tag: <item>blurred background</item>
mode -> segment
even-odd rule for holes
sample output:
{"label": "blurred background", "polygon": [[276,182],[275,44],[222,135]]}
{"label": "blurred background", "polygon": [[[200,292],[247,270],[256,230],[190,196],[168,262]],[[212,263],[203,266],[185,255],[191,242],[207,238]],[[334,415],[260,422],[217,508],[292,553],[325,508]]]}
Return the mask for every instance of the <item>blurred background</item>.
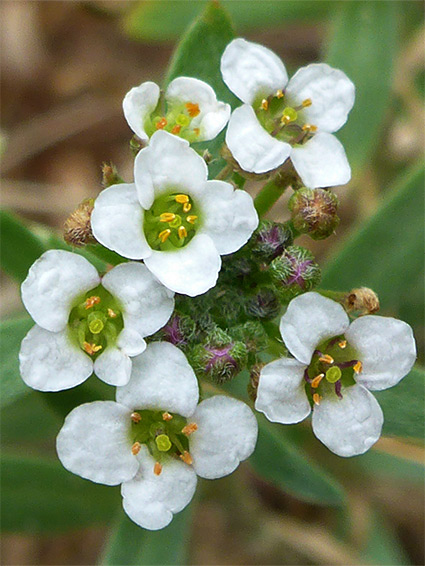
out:
{"label": "blurred background", "polygon": [[[380,291],[384,314],[398,316],[413,324],[419,345],[423,344],[423,265],[417,228],[423,221],[423,197],[412,207],[406,186],[422,196],[423,182],[417,190],[418,165],[424,153],[424,43],[423,3],[419,1],[352,2],[296,0],[229,0],[221,3],[231,16],[237,34],[264,44],[282,57],[290,75],[300,66],[324,59],[344,69],[352,79],[372,51],[376,67],[368,67],[358,87],[359,110],[354,109],[345,128],[338,136],[346,145],[353,172],[352,183],[336,190],[340,200],[341,224],[336,235],[320,243],[304,238],[300,243],[311,249],[321,264],[329,266],[323,282],[340,289],[363,284]],[[84,1],[2,1],[0,5],[1,37],[1,99],[2,207],[18,215],[39,234],[48,226],[60,233],[66,217],[84,198],[95,197],[101,189],[101,164],[112,160],[125,180],[131,182],[133,159],[128,143],[132,134],[123,118],[121,104],[126,91],[148,79],[161,83],[174,48],[189,24],[205,8],[204,0]],[[383,438],[369,455],[348,463],[329,454],[303,429],[290,434],[302,435],[303,450],[338,479],[347,492],[347,508],[343,510],[305,502],[257,476],[247,463],[237,473],[216,482],[203,482],[197,499],[191,507],[190,526],[184,536],[191,564],[424,564],[423,444],[419,441]],[[3,564],[96,564],[104,554],[107,535],[117,520],[104,499],[104,509],[79,523],[56,524],[47,510],[46,522],[34,522],[26,515],[6,521],[1,544]],[[3,444],[18,454],[54,454],[53,440],[60,425],[37,395],[12,402],[2,413]],[[1,315],[5,320],[23,312],[17,283],[8,273],[2,273]],[[285,195],[268,214],[271,219],[286,220]],[[60,510],[68,475],[52,494],[52,505]],[[346,62],[341,54],[341,43],[358,54]],[[363,229],[369,246],[379,245],[375,257],[367,257]],[[34,496],[18,490],[10,496],[10,502]],[[253,194],[258,190],[254,182],[249,187]],[[310,482],[308,473],[298,481]],[[25,472],[17,464],[17,474]]]}

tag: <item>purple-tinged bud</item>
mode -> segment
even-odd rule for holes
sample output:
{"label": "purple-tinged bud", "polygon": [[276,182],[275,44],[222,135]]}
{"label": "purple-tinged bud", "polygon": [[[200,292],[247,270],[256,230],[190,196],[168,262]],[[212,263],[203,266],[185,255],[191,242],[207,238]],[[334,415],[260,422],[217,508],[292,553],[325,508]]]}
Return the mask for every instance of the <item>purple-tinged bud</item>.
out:
{"label": "purple-tinged bud", "polygon": [[196,324],[189,316],[176,313],[174,313],[166,325],[159,331],[160,339],[167,341],[181,348],[187,345],[194,335],[196,328]]}
{"label": "purple-tinged bud", "polygon": [[283,253],[285,247],[292,243],[292,231],[283,224],[271,221],[263,220],[253,236],[251,242],[252,242],[251,247],[253,254],[262,262],[268,263]]}
{"label": "purple-tinged bud", "polygon": [[81,202],[74,212],[72,212],[64,224],[64,230],[63,234],[65,242],[72,246],[81,247],[87,244],[94,244],[96,241],[93,235],[91,227],[91,216],[94,206],[94,199],[89,198]]}
{"label": "purple-tinged bud", "polygon": [[336,195],[329,190],[321,189],[309,189],[304,187],[294,192],[289,201],[288,206],[292,215],[291,219],[294,227],[300,234],[307,234],[313,239],[318,240],[326,238],[332,234],[339,224],[340,220],[337,215],[338,199]]}
{"label": "purple-tinged bud", "polygon": [[269,319],[276,317],[279,313],[281,306],[276,292],[270,288],[264,287],[259,290],[254,297],[252,297],[246,307],[247,313],[256,318]]}
{"label": "purple-tinged bud", "polygon": [[270,268],[270,274],[275,285],[277,291],[281,300],[287,301],[304,292],[309,291],[319,284],[321,277],[321,273],[318,264],[314,262],[314,257],[309,250],[299,246],[290,246],[285,250],[283,254],[272,262]]}

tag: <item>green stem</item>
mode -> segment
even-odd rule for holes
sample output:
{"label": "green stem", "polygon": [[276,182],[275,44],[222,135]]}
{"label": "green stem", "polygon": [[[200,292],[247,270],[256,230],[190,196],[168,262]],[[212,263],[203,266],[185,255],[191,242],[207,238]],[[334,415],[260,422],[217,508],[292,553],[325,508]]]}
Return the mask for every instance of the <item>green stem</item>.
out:
{"label": "green stem", "polygon": [[232,173],[233,169],[232,165],[228,164],[226,164],[220,172],[216,175],[215,179],[218,180],[223,180],[227,178]]}
{"label": "green stem", "polygon": [[279,186],[275,183],[275,179],[271,179],[263,188],[257,196],[254,201],[254,205],[260,217],[270,210],[271,208],[285,191],[286,187]]}

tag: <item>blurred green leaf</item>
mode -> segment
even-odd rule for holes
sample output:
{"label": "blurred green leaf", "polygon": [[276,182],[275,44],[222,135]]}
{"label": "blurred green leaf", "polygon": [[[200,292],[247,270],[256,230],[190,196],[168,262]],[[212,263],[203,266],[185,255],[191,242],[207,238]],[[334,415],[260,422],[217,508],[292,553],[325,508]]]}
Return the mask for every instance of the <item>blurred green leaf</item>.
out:
{"label": "blurred green leaf", "polygon": [[1,527],[3,532],[30,533],[59,532],[91,525],[108,523],[114,515],[120,502],[119,489],[100,485],[82,479],[65,470],[59,461],[3,453],[1,460],[2,489],[1,494]]}
{"label": "blurred green leaf", "polygon": [[397,481],[407,482],[414,484],[423,485],[424,481],[425,471],[424,463],[420,463],[406,458],[396,456],[373,448],[366,453],[352,460],[353,464],[362,468],[362,473],[371,476],[376,480],[380,477],[392,478]]}
{"label": "blurred green leaf", "polygon": [[[205,6],[208,0],[163,0],[159,2],[155,0],[146,0],[132,4],[130,11],[125,16],[123,22],[124,31],[132,38],[147,42],[156,41],[169,41],[180,36],[185,29],[188,22],[197,17]],[[312,0],[296,0],[252,2],[252,0],[223,0],[219,3],[228,11],[236,28],[240,31],[262,28],[267,29],[295,21],[316,21],[327,16],[332,8],[332,2],[323,0],[319,2]]]}
{"label": "blurred green leaf", "polygon": [[425,370],[416,366],[399,384],[392,388],[382,391],[374,393],[380,404],[384,412],[385,417],[383,431],[383,435],[390,435],[423,439],[425,431]]}
{"label": "blurred green leaf", "polygon": [[187,563],[189,537],[188,533],[191,523],[193,503],[174,516],[170,524],[164,529],[157,531],[150,531],[143,529],[134,523],[122,512],[118,523],[111,533],[111,537],[105,550],[101,564],[115,566],[123,565],[128,566],[151,566],[182,565]]}
{"label": "blurred green leaf", "polygon": [[344,145],[352,168],[356,171],[362,167],[372,152],[376,151],[376,146],[382,127],[384,118],[390,102],[395,58],[398,45],[398,2],[374,2],[361,0],[339,2],[327,51],[326,61],[332,66],[343,70],[354,83],[356,87],[356,101],[348,120],[348,124],[337,136]]}
{"label": "blurred green leaf", "polygon": [[367,536],[366,544],[360,555],[363,560],[368,564],[387,566],[402,566],[411,564],[397,536],[392,527],[383,515],[376,510],[373,510],[366,530]]}
{"label": "blurred green leaf", "polygon": [[[412,289],[417,287],[418,278],[424,271],[424,205],[423,192],[425,177],[423,164],[413,168],[397,182],[393,190],[388,192],[388,196],[376,213],[350,235],[345,241],[341,250],[329,262],[323,272],[322,288],[347,291],[354,287],[363,286],[370,287],[378,293],[383,310],[397,314],[401,306],[409,296]],[[423,293],[417,293],[420,302],[416,304],[416,308],[409,311],[412,317],[406,321],[411,324],[423,324],[424,302]]]}
{"label": "blurred green leaf", "polygon": [[293,443],[289,443],[276,427],[282,426],[269,423],[264,417],[259,415],[259,435],[257,445],[250,461],[255,471],[264,478],[287,492],[303,500],[322,505],[338,506],[344,504],[345,498],[343,490],[336,480],[306,457],[302,453]]}

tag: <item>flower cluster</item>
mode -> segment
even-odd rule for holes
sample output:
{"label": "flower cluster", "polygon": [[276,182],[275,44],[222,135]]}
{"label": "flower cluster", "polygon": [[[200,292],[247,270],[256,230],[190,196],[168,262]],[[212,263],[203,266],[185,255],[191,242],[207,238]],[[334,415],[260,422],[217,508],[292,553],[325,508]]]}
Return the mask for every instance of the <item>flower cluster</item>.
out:
{"label": "flower cluster", "polygon": [[[22,286],[22,301],[36,323],[23,340],[19,356],[21,375],[26,384],[41,391],[58,391],[77,386],[92,374],[116,388],[116,402],[101,400],[73,408],[57,437],[57,455],[68,470],[94,482],[121,486],[124,510],[133,521],[146,529],[162,529],[192,500],[198,477],[213,479],[232,473],[254,450],[257,439],[257,421],[249,405],[223,394],[209,395],[246,368],[251,371],[250,396],[270,421],[286,424],[300,422],[312,412],[313,433],[332,451],[344,457],[364,453],[380,436],[383,420],[382,409],[369,391],[395,386],[410,370],[417,354],[410,326],[398,320],[370,315],[380,307],[375,293],[362,302],[357,289],[336,302],[312,290],[320,284],[320,270],[311,252],[293,241],[302,233],[319,240],[330,236],[338,226],[337,199],[327,188],[349,182],[351,172],[343,147],[333,134],[344,124],[354,102],[354,85],[343,72],[320,63],[301,68],[289,81],[281,59],[266,48],[239,38],[227,45],[220,62],[223,80],[243,103],[232,112],[229,104],[219,101],[211,86],[195,78],[177,77],[164,92],[152,81],[130,89],[123,101],[124,116],[135,135],[130,145],[135,151],[134,182],[124,182],[113,165],[104,168],[104,189],[94,201],[84,201],[65,223],[65,241],[79,247],[90,244],[88,252],[113,262],[100,273],[85,257],[71,251],[48,250],[33,264]],[[253,199],[243,186],[253,172],[294,191],[289,201],[290,219],[284,223],[260,220]],[[227,126],[221,154],[229,161],[213,180],[204,157],[190,144],[212,140]],[[283,356],[292,354],[264,365],[263,355]],[[368,310],[350,324],[348,313]],[[276,320],[286,307],[280,322],[281,343]]]}

